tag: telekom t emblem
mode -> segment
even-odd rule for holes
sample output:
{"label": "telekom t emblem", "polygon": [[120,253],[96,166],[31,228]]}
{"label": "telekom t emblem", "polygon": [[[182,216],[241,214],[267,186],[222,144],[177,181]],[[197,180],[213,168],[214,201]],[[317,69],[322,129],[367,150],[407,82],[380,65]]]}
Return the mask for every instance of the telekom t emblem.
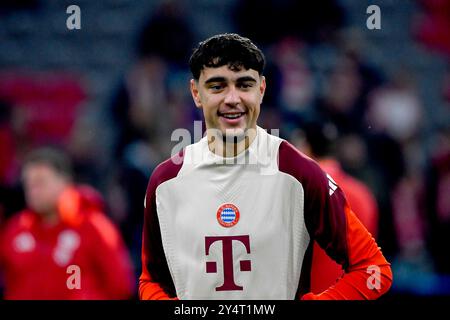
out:
{"label": "telekom t emblem", "polygon": [[[243,286],[239,286],[234,282],[233,259],[233,249],[232,247],[233,241],[238,241],[242,243],[245,247],[247,253],[250,254],[250,241],[248,235],[242,235],[240,236],[209,236],[205,237],[205,251],[206,255],[209,255],[209,250],[212,244],[218,241],[222,241],[223,257],[224,283],[219,287],[214,288],[216,291],[220,291],[243,290]],[[217,263],[214,261],[206,261],[206,273],[217,273]],[[240,260],[240,271],[251,271],[251,260]]]}

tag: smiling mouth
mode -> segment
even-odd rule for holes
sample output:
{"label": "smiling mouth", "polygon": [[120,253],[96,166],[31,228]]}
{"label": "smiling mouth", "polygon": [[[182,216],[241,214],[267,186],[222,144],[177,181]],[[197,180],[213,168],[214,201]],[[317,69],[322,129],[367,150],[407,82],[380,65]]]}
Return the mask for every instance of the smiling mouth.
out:
{"label": "smiling mouth", "polygon": [[247,113],[245,112],[236,112],[222,113],[218,112],[218,115],[227,119],[237,119],[241,117]]}

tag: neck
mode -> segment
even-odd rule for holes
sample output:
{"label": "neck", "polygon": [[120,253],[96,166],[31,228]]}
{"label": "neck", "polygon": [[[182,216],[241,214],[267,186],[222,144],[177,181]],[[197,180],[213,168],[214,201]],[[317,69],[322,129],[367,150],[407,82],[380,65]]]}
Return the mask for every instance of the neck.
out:
{"label": "neck", "polygon": [[222,157],[235,157],[244,151],[247,150],[256,137],[256,128],[245,131],[245,135],[241,137],[231,136],[224,136],[212,135],[208,134],[208,146],[211,152]]}

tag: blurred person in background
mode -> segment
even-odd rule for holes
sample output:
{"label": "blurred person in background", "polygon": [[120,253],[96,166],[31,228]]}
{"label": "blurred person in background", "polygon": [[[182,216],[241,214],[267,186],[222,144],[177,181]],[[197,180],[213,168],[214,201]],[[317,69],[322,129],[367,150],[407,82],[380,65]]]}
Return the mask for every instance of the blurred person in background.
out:
{"label": "blurred person in background", "polygon": [[[116,228],[105,215],[103,199],[97,191],[86,185],[77,185],[72,182],[70,161],[66,154],[56,148],[44,147],[30,152],[23,164],[22,172],[27,208],[10,218],[2,230],[0,242],[0,269],[4,282],[4,299],[127,299],[133,296],[133,282],[131,261],[122,239]],[[78,270],[78,274],[73,273],[74,267]]]}
{"label": "blurred person in background", "polygon": [[279,96],[276,102],[280,112],[283,116],[283,122],[286,127],[295,125],[297,120],[307,117],[311,111],[315,90],[314,80],[312,71],[306,56],[308,49],[307,44],[294,37],[290,38],[285,37],[273,44],[271,48],[273,64],[277,67],[279,74],[278,82]]}
{"label": "blurred person in background", "polygon": [[380,222],[385,242],[387,226],[393,226],[392,238],[397,247],[392,258],[393,271],[397,274],[395,290],[427,293],[435,285],[427,275],[434,272],[432,257],[427,247],[427,235],[429,229],[426,212],[429,210],[423,207],[425,188],[423,172],[427,164],[427,158],[423,148],[422,138],[423,128],[426,121],[423,103],[419,95],[414,73],[408,68],[402,66],[395,69],[386,84],[371,93],[365,121],[371,129],[368,141],[371,147],[371,161],[380,169],[378,178],[386,187],[383,193],[390,200],[384,204],[389,206],[392,215],[388,221],[386,214]]}
{"label": "blurred person in background", "polygon": [[418,3],[422,7],[422,11],[415,18],[415,22],[413,32],[417,40],[423,43],[430,49],[434,51],[439,52],[448,57],[450,56],[450,33],[447,31],[450,30],[450,2],[447,0],[419,0]]}
{"label": "blurred person in background", "polygon": [[429,246],[435,262],[436,271],[450,275],[450,255],[441,253],[446,252],[450,239],[450,127],[445,127],[440,129],[436,135],[436,143],[426,170],[425,199],[425,208],[428,208],[428,221],[430,229],[429,236]]}
{"label": "blurred person in background", "polygon": [[[434,267],[439,279],[437,282],[439,293],[450,294],[450,256],[446,254],[450,240],[450,131],[450,117],[443,116],[440,120],[440,124],[432,138],[432,145],[430,154],[425,167],[424,192],[423,202],[421,208],[426,212],[428,225],[427,240],[427,247],[433,259]],[[441,94],[442,98],[442,110],[443,114],[450,114],[450,69],[447,65],[447,69],[442,80]]]}
{"label": "blurred person in background", "polygon": [[355,133],[360,134],[363,130],[363,117],[365,113],[367,105],[366,99],[370,91],[381,83],[382,76],[371,66],[363,63],[356,49],[348,49],[348,51],[343,52],[338,55],[331,69],[326,76],[323,86],[322,92],[318,97],[315,108],[319,116],[324,119],[335,124],[340,134]]}
{"label": "blurred person in background", "polygon": [[[324,0],[319,3],[311,2],[267,0],[269,1],[247,0],[236,1],[233,11],[233,18],[240,33],[249,37],[262,46],[265,46],[275,42],[284,37],[297,37],[309,43],[316,44],[322,42],[332,41],[336,31],[345,24],[345,10],[336,0]],[[275,23],[261,24],[260,21],[272,21]],[[258,11],[255,15],[255,7]],[[277,19],[277,17],[282,17],[282,19]]]}
{"label": "blurred person in background", "polygon": [[17,177],[20,170],[19,165],[19,161],[17,153],[16,139],[16,135],[13,124],[13,107],[6,101],[0,100],[0,229],[2,225],[2,222],[14,213],[22,208],[24,203],[23,194],[21,187],[17,180]]}
{"label": "blurred person in background", "polygon": [[[317,121],[310,121],[301,125],[300,132],[293,136],[295,145],[303,152],[317,161],[322,169],[332,177],[344,192],[351,208],[357,215],[359,219],[371,234],[376,239],[378,228],[378,209],[376,200],[370,189],[361,181],[346,173],[341,167],[334,154],[334,150],[338,139],[338,133],[336,127],[331,123]],[[323,249],[315,241],[314,245],[311,272],[311,292],[318,293],[335,284],[338,279],[345,273],[342,267],[329,257]]]}
{"label": "blurred person in background", "polygon": [[[189,57],[193,35],[181,3],[174,1],[166,1],[159,4],[145,22],[137,38],[137,59],[129,68],[113,94],[111,104],[106,111],[111,120],[114,134],[111,164],[108,174],[106,194],[112,217],[119,225],[126,244],[130,250],[135,266],[140,266],[142,216],[140,214],[142,206],[142,190],[145,190],[151,172],[164,157],[169,156],[173,145],[169,143],[173,130],[191,125],[194,116],[189,93],[179,89],[179,84],[188,82],[188,68],[186,61]],[[136,268],[136,279],[140,271]],[[164,113],[164,121],[160,120]]]}

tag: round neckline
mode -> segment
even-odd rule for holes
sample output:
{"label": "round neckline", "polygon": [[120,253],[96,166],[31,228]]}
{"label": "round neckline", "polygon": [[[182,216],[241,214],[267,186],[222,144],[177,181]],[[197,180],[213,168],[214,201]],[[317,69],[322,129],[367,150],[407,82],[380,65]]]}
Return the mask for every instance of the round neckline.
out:
{"label": "round neckline", "polygon": [[219,160],[226,163],[227,162],[240,159],[240,158],[244,157],[247,153],[252,152],[257,144],[257,141],[259,137],[260,133],[259,134],[260,128],[258,125],[256,128],[256,133],[255,137],[248,147],[238,154],[234,156],[230,157],[224,157],[217,154],[211,151],[208,144],[208,139],[207,135],[204,139],[205,139],[205,144],[208,154],[208,158],[212,159],[213,160]]}

